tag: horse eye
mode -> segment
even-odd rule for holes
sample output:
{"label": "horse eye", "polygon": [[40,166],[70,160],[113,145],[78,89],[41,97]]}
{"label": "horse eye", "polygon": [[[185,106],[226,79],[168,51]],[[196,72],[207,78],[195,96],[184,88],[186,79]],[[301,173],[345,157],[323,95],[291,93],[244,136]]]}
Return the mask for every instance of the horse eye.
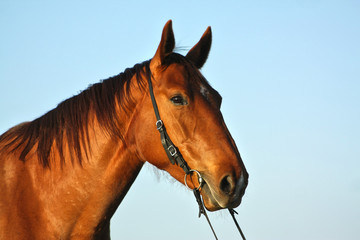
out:
{"label": "horse eye", "polygon": [[187,101],[182,97],[184,96],[178,95],[175,96],[170,99],[171,101],[174,105],[187,105]]}

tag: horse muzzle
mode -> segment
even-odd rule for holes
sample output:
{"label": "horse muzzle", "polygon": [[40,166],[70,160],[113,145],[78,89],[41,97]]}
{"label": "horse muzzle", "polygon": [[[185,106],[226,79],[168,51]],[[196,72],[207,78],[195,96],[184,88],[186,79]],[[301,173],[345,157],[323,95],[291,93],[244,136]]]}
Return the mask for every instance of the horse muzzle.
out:
{"label": "horse muzzle", "polygon": [[248,184],[248,173],[243,171],[238,179],[230,174],[225,174],[220,180],[217,184],[209,177],[203,175],[204,181],[201,190],[205,206],[209,211],[215,211],[220,209],[231,208],[235,208],[239,206],[245,193],[246,188]]}

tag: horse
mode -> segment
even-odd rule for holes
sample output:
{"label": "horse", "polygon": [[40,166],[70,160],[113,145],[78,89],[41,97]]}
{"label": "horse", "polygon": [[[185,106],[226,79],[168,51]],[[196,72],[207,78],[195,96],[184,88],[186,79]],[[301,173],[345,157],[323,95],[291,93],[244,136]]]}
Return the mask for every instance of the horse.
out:
{"label": "horse", "polygon": [[[248,183],[248,174],[235,143],[226,126],[220,109],[222,97],[208,82],[200,71],[207,59],[210,50],[212,38],[211,28],[208,27],[198,42],[184,55],[174,52],[175,42],[171,19],[164,26],[160,42],[153,58],[137,64],[121,73],[92,85],[80,93],[62,102],[55,108],[33,121],[22,123],[8,130],[0,136],[0,239],[110,239],[110,220],[137,176],[145,162],[167,172],[180,183],[192,188],[199,188],[206,209],[213,211],[239,206]],[[185,173],[179,164],[170,162],[163,148],[156,125],[157,121],[150,95],[149,84],[153,85],[153,91],[162,120],[169,135],[189,167],[201,175],[201,183],[195,173]]]}

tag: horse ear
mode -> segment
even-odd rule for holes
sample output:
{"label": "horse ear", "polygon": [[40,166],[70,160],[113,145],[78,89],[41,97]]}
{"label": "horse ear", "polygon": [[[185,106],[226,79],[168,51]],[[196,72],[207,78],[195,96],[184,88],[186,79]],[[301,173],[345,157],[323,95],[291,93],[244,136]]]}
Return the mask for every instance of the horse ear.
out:
{"label": "horse ear", "polygon": [[212,37],[211,27],[208,27],[197,44],[188,52],[186,56],[196,67],[200,69],[204,64],[206,61],[211,47]]}
{"label": "horse ear", "polygon": [[161,40],[156,52],[150,64],[151,68],[153,68],[161,65],[168,54],[172,53],[173,50],[175,46],[175,41],[174,34],[172,28],[172,22],[170,19],[165,25],[163,29]]}

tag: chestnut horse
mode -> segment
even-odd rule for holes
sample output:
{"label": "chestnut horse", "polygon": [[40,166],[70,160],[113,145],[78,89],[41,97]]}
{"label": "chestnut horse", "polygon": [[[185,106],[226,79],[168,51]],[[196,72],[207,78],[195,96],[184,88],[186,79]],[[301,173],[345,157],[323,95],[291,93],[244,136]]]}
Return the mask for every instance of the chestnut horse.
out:
{"label": "chestnut horse", "polygon": [[[153,90],[162,119],[166,125],[168,134],[181,152],[189,167],[200,172],[205,181],[200,190],[206,208],[211,211],[238,207],[248,182],[248,175],[236,146],[224,122],[220,109],[222,99],[218,92],[211,87],[199,71],[207,59],[211,44],[211,30],[209,26],[198,43],[184,56],[173,52],[175,43],[171,21],[168,21],[163,30],[160,43],[153,58],[126,70],[122,73],[93,85],[79,94],[61,103],[54,109],[33,121],[23,123],[12,128],[0,136],[0,239],[110,239],[110,220],[146,161],[166,172],[184,185],[184,171],[177,165],[171,164],[162,146],[155,124],[156,120],[149,92],[148,77],[151,71]],[[186,180],[189,187],[195,188],[198,183],[193,174]]]}

